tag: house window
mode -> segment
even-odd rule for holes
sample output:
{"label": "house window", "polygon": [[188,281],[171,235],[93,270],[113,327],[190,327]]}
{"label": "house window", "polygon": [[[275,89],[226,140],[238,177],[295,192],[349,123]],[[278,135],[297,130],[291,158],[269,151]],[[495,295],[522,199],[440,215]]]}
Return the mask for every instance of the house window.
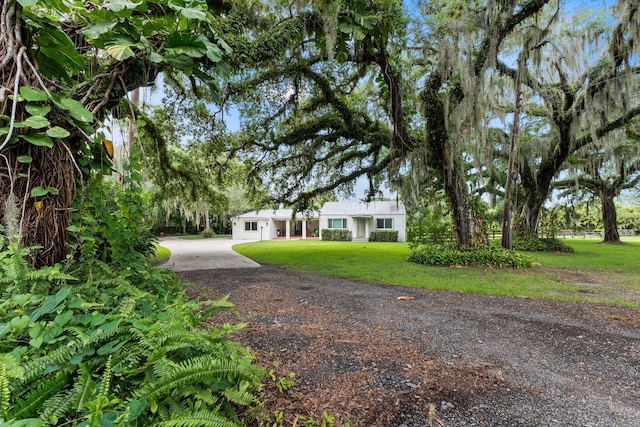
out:
{"label": "house window", "polygon": [[347,221],[346,217],[341,219],[328,219],[328,228],[339,229],[346,229],[347,227]]}
{"label": "house window", "polygon": [[377,218],[376,223],[376,228],[379,229],[393,229],[393,222],[392,218]]}
{"label": "house window", "polygon": [[257,231],[258,226],[257,225],[257,221],[246,221],[245,224],[245,231]]}

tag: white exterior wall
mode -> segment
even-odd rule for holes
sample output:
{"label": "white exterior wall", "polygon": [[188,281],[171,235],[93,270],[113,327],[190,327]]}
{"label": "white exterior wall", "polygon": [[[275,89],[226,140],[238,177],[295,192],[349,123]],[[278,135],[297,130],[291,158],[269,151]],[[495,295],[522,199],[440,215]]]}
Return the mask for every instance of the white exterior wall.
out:
{"label": "white exterior wall", "polygon": [[[236,218],[238,217],[232,219],[232,236],[234,240],[261,240],[261,232],[260,227],[262,227],[262,240],[269,240],[273,238],[275,234],[275,228],[273,225],[271,220],[267,220],[263,218]],[[245,230],[245,222],[257,222],[257,231]]]}
{"label": "white exterior wall", "polygon": [[368,239],[371,232],[379,230],[376,227],[378,219],[392,219],[392,229],[381,229],[382,230],[398,231],[398,242],[407,242],[406,220],[406,216],[403,205],[398,210],[396,202],[388,203],[390,202],[353,203],[329,202],[323,208],[320,213],[320,229],[328,229],[328,219],[347,219],[347,227],[351,232],[354,240],[358,238],[358,222],[364,225],[364,238]]}

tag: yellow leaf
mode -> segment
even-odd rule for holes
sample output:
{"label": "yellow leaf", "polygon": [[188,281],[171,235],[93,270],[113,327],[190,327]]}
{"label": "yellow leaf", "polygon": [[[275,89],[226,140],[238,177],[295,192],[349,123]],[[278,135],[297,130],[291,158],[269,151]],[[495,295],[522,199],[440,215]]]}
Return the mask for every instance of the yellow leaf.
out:
{"label": "yellow leaf", "polygon": [[34,206],[37,212],[40,212],[42,207],[42,201],[35,201],[34,204]]}
{"label": "yellow leaf", "polygon": [[104,139],[103,142],[104,147],[107,154],[110,159],[113,159],[114,153],[114,149],[113,142],[110,140]]}

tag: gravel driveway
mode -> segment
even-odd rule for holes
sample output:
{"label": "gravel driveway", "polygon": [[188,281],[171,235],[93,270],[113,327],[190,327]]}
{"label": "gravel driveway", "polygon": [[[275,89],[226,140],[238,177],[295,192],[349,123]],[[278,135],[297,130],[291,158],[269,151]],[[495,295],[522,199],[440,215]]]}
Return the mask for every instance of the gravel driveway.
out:
{"label": "gravel driveway", "polygon": [[[640,426],[640,314],[628,309],[364,284],[345,280],[293,272],[273,266],[250,269],[227,269],[181,272],[181,276],[202,288],[211,299],[229,294],[239,311],[240,320],[249,324],[233,337],[251,348],[257,355],[258,362],[269,368],[277,360],[279,375],[296,372],[296,387],[286,393],[267,391],[267,408],[284,409],[290,426],[297,423],[295,416],[320,418],[326,409],[340,423],[350,419],[360,426],[408,427],[432,426]],[[230,320],[224,317],[213,320],[217,322]]]}

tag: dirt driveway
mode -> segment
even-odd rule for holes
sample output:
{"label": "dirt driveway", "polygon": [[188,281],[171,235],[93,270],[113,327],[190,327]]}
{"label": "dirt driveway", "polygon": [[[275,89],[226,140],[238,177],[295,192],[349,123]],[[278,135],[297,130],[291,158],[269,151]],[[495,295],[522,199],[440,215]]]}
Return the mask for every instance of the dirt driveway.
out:
{"label": "dirt driveway", "polygon": [[[247,323],[247,327],[234,335],[235,339],[250,347],[257,355],[258,362],[268,368],[278,361],[277,378],[295,372],[295,387],[282,393],[273,385],[267,388],[267,408],[284,410],[286,425],[303,425],[299,416],[320,418],[324,410],[334,415],[339,425],[348,420],[356,421],[358,426],[408,427],[427,426],[586,426],[627,427],[640,426],[640,314],[635,310],[365,284],[339,279],[292,272],[273,266],[263,268],[203,270],[178,273],[184,278],[201,287],[211,299],[228,295],[238,308],[240,321]],[[212,321],[238,321],[226,315]]]}

